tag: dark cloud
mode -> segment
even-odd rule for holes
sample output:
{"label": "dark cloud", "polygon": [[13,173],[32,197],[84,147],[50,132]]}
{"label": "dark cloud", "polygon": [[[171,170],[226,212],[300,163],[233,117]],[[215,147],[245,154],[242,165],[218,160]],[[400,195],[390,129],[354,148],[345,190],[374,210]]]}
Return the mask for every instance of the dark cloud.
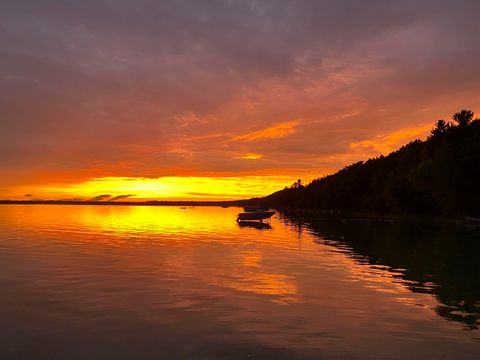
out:
{"label": "dark cloud", "polygon": [[113,197],[107,201],[113,201],[122,200],[136,195],[132,194],[128,194],[126,195],[120,195]]}
{"label": "dark cloud", "polygon": [[107,200],[111,198],[111,195],[107,194],[102,194],[104,195],[99,195],[89,200],[92,201],[103,201]]}

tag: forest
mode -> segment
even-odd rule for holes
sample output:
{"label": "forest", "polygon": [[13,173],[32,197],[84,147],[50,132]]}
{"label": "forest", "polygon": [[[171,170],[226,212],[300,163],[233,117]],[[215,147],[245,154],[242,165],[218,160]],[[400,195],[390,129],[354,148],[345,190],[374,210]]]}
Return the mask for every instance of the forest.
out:
{"label": "forest", "polygon": [[454,114],[451,121],[438,120],[426,141],[416,140],[387,155],[352,164],[331,175],[316,179],[304,186],[300,180],[291,186],[261,199],[261,203],[267,206],[278,208],[293,208],[361,212],[404,214],[425,214],[437,216],[480,216],[480,119],[474,119],[474,113],[469,110],[462,110]]}

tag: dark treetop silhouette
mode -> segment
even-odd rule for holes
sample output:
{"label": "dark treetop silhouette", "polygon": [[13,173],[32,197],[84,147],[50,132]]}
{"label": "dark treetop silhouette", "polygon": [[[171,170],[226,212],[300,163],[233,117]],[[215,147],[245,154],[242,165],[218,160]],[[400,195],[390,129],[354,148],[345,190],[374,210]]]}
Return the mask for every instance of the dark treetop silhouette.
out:
{"label": "dark treetop silhouette", "polygon": [[416,140],[389,154],[350,165],[334,174],[313,181],[304,187],[299,181],[290,187],[272,194],[259,201],[265,205],[281,208],[333,209],[338,210],[364,212],[426,214],[431,215],[480,216],[480,119],[473,119],[473,111],[463,110],[453,115],[454,123],[438,120],[426,141]]}

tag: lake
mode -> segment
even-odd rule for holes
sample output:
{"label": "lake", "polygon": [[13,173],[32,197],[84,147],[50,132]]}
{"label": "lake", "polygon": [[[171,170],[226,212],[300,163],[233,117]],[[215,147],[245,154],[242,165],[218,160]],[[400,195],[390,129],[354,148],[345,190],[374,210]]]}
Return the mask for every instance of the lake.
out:
{"label": "lake", "polygon": [[278,214],[272,218],[271,226],[238,225],[235,221],[239,208],[198,207],[23,205],[0,205],[0,359],[383,359],[480,359],[480,230],[458,225],[425,224],[353,223],[289,219]]}

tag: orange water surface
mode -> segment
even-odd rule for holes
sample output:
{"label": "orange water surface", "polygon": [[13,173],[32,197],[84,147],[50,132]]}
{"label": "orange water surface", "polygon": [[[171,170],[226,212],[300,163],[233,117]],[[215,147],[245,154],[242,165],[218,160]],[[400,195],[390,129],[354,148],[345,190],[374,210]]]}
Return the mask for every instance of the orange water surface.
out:
{"label": "orange water surface", "polygon": [[[0,359],[242,359],[246,358],[299,359],[475,359],[480,356],[478,294],[465,286],[479,282],[478,274],[465,267],[463,275],[449,270],[451,279],[442,272],[452,259],[465,256],[465,264],[469,264],[465,249],[471,254],[479,249],[474,240],[478,234],[462,229],[447,229],[424,226],[368,225],[312,222],[275,215],[270,225],[238,224],[234,221],[239,208],[191,207],[33,205],[0,205],[0,311]],[[431,254],[431,259],[422,256],[423,252]]]}

